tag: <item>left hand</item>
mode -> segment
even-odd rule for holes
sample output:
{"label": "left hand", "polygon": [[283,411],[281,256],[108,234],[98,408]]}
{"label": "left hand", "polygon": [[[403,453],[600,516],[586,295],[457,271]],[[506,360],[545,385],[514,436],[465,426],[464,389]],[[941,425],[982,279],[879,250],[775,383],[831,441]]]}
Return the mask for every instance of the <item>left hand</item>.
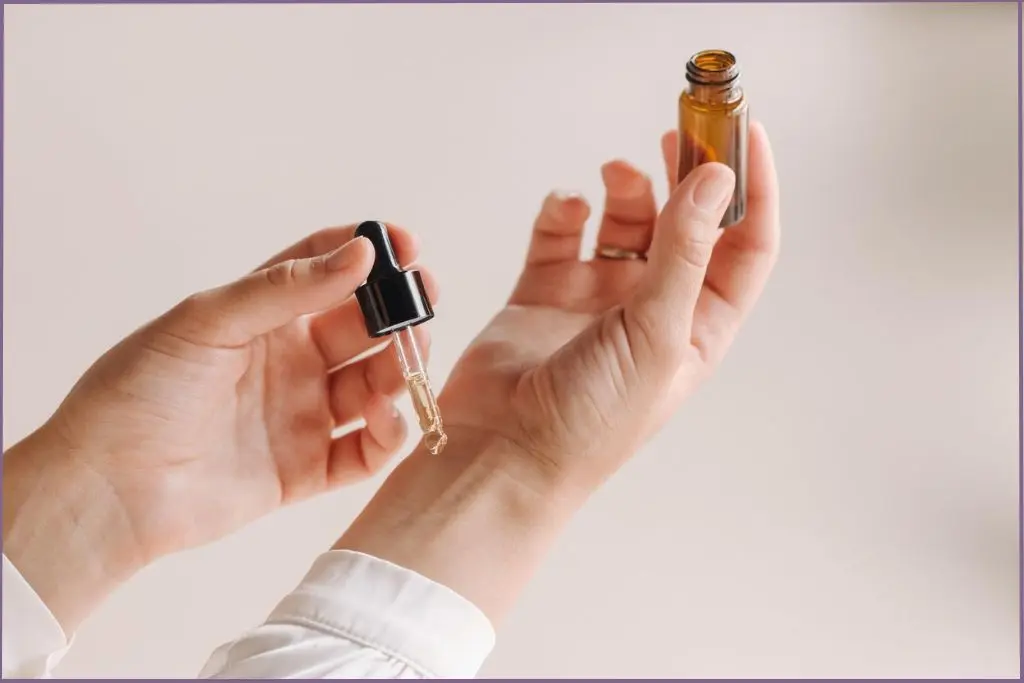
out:
{"label": "left hand", "polygon": [[647,255],[648,259],[620,260],[580,255],[584,226],[590,211],[583,197],[550,195],[536,218],[526,262],[510,300],[474,340],[454,368],[440,398],[442,413],[452,432],[471,432],[476,439],[507,442],[520,459],[531,460],[561,479],[572,479],[587,491],[614,472],[717,369],[766,284],[779,252],[778,184],[766,130],[756,121],[750,126],[748,208],[744,220],[724,230],[718,228],[726,202],[732,195],[732,172],[720,164],[700,164],[687,178],[677,179],[678,137],[674,130],[663,135],[662,150],[672,195],[659,211],[650,177],[624,161],[612,161],[601,168],[607,196],[597,238],[598,244]]}
{"label": "left hand", "polygon": [[676,184],[676,132],[665,135],[662,144],[672,192],[659,211],[649,177],[625,162],[613,161],[603,167],[606,195],[597,243],[648,255],[647,260],[592,258],[580,252],[589,208],[581,196],[549,196],[536,219],[524,269],[510,299],[459,358],[438,400],[450,439],[439,458],[419,450],[402,462],[336,547],[366,552],[420,572],[468,598],[497,622],[507,611],[565,523],[593,490],[614,473],[718,367],[769,278],[778,254],[780,231],[775,169],[765,130],[757,122],[751,126],[747,216],[724,231],[718,227],[734,187],[734,173],[720,164],[703,163]]}

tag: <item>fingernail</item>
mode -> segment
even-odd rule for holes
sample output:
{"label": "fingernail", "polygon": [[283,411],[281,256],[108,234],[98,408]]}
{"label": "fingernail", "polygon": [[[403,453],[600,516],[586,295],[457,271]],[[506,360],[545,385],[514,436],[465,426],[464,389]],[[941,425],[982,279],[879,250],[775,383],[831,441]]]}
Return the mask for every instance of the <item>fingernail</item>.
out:
{"label": "fingernail", "polygon": [[564,206],[569,194],[563,192],[555,191],[547,196],[544,203],[543,211],[556,221],[561,221],[564,217]]}
{"label": "fingernail", "polygon": [[359,236],[343,245],[329,254],[325,259],[326,269],[331,272],[346,270],[353,267],[361,259],[360,248],[356,243],[360,241],[369,241],[364,237]]}
{"label": "fingernail", "polygon": [[617,160],[605,164],[602,168],[602,175],[608,193],[618,198],[627,199],[644,194],[647,188],[647,177],[626,162]]}
{"label": "fingernail", "polygon": [[542,211],[557,221],[562,217],[561,200],[556,193],[550,193],[545,199]]}
{"label": "fingernail", "polygon": [[734,187],[734,173],[727,167],[720,164],[707,164],[701,178],[693,191],[693,203],[703,210],[711,212],[717,210],[731,197]]}

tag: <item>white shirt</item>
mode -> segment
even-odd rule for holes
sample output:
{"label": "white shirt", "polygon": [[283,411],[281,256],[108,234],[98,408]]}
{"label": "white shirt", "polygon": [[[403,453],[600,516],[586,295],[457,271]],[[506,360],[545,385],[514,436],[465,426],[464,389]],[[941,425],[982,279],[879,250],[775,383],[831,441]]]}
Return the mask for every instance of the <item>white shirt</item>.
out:
{"label": "white shirt", "polygon": [[[330,551],[319,557],[298,587],[278,604],[265,623],[215,651],[199,676],[203,678],[465,678],[475,676],[494,644],[495,636],[491,623],[477,607],[453,591],[414,572],[370,556],[350,551]],[[54,616],[9,560],[3,556],[2,678],[47,678],[71,645]]]}

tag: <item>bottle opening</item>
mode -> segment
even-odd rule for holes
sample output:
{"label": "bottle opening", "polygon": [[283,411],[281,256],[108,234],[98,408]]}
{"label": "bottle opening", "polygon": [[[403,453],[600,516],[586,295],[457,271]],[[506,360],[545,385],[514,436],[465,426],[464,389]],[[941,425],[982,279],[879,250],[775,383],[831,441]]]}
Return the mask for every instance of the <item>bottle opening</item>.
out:
{"label": "bottle opening", "polygon": [[739,75],[739,65],[734,55],[728,51],[720,50],[704,50],[691,57],[686,66],[686,76],[689,81],[698,85],[724,85],[736,79]]}

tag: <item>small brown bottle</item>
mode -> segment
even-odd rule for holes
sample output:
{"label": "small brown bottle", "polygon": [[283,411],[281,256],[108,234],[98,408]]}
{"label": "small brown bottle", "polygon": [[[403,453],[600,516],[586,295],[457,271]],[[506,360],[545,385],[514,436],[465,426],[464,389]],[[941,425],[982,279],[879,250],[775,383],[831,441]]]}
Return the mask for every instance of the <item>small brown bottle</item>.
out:
{"label": "small brown bottle", "polygon": [[720,225],[724,228],[735,224],[744,218],[746,207],[748,143],[748,105],[739,83],[740,69],[736,59],[731,53],[723,50],[706,50],[693,55],[686,65],[686,77],[688,84],[679,97],[679,134],[680,146],[678,177],[681,182],[699,163],[720,162],[730,167],[736,175],[735,192]]}

